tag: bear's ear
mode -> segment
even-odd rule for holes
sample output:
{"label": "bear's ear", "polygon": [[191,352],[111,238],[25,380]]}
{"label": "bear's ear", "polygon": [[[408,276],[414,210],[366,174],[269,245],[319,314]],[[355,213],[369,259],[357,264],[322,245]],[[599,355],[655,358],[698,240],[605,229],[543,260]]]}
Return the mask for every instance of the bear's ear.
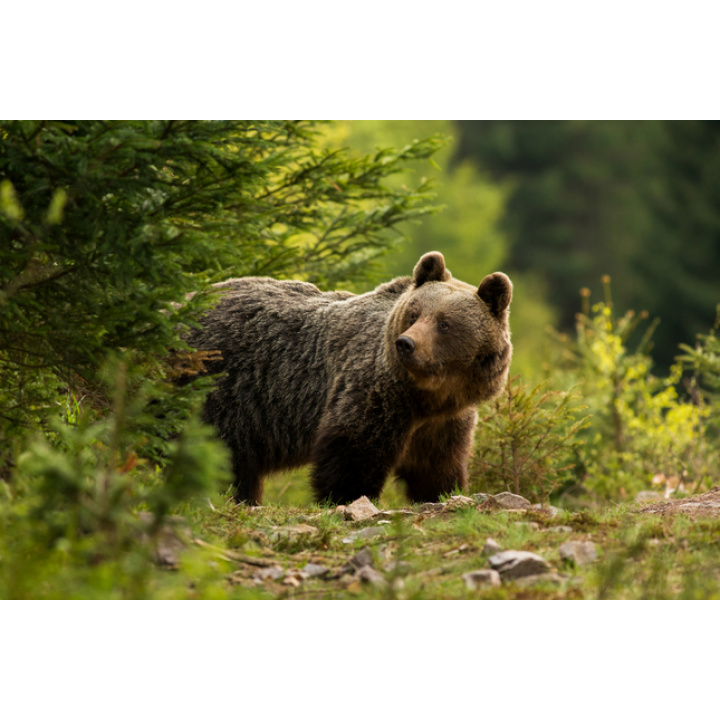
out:
{"label": "bear's ear", "polygon": [[435,281],[446,281],[450,280],[452,276],[446,268],[443,255],[439,252],[435,251],[426,254],[421,257],[414,269],[413,278],[417,288],[426,282]]}
{"label": "bear's ear", "polygon": [[512,298],[513,287],[509,278],[502,272],[496,272],[485,277],[478,287],[478,294],[481,299],[487,303],[491,312],[497,317],[508,308]]}

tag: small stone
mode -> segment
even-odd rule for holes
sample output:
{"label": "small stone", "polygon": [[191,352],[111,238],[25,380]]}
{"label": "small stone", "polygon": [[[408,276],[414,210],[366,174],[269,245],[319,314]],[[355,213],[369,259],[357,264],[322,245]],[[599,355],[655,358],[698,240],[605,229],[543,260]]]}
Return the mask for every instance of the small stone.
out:
{"label": "small stone", "polygon": [[302,569],[301,571],[306,578],[311,578],[322,577],[330,573],[330,569],[321,565],[310,562],[308,562]]}
{"label": "small stone", "polygon": [[381,573],[369,565],[366,565],[359,568],[356,572],[355,576],[358,581],[382,587],[387,586],[387,582]]}
{"label": "small stone", "polygon": [[476,507],[476,502],[471,498],[466,496],[460,495],[456,495],[450,497],[446,505],[446,509],[452,511],[467,507]]}
{"label": "small stone", "polygon": [[473,590],[485,587],[499,587],[501,583],[499,571],[483,569],[464,573],[462,577],[467,588]]}
{"label": "small stone", "polygon": [[282,584],[292,587],[299,587],[301,584],[304,578],[301,572],[297,571],[293,571],[285,575],[282,580]]}
{"label": "small stone", "polygon": [[392,509],[390,510],[385,510],[378,513],[376,519],[386,520],[391,520],[397,517],[410,517],[416,514],[412,511],[405,509]]}
{"label": "small stone", "polygon": [[503,492],[493,496],[494,499],[502,508],[521,509],[532,508],[531,504],[525,497],[508,492]]}
{"label": "small stone", "polygon": [[342,539],[342,543],[347,544],[351,544],[358,540],[366,540],[375,536],[385,534],[383,526],[376,527],[369,527],[350,533]]}
{"label": "small stone", "polygon": [[534,509],[536,509],[545,514],[549,515],[550,517],[554,517],[561,513],[561,509],[551,505],[544,505],[541,503],[537,503],[530,506]]}
{"label": "small stone", "polygon": [[489,560],[491,567],[499,572],[504,580],[517,578],[529,575],[535,575],[549,572],[551,568],[548,562],[540,556],[534,553],[526,551],[522,551],[506,550],[491,556]]}
{"label": "small stone", "polygon": [[444,553],[443,552],[443,557],[448,557],[460,553],[467,552],[471,547],[468,543],[464,543],[457,547]]}
{"label": "small stone", "polygon": [[487,538],[484,545],[482,549],[482,553],[486,555],[492,555],[501,551],[501,547],[495,540],[491,538]]}
{"label": "small stone", "polygon": [[513,523],[515,526],[526,529],[531,530],[540,530],[540,524],[536,522],[525,522],[519,521]]}
{"label": "small stone", "polygon": [[534,585],[544,583],[551,584],[557,586],[562,584],[566,578],[556,573],[549,572],[540,574],[521,577],[514,580],[517,585],[524,586]]}
{"label": "small stone", "polygon": [[439,502],[435,503],[429,502],[421,505],[418,509],[420,513],[430,513],[441,512],[446,509],[447,503]]}
{"label": "small stone", "polygon": [[372,518],[380,512],[376,506],[365,496],[361,496],[361,497],[345,507],[345,518],[348,520],[358,522]]}
{"label": "small stone", "polygon": [[343,572],[352,572],[363,566],[372,566],[374,563],[373,555],[369,548],[366,547],[354,555],[343,568]]}
{"label": "small stone", "polygon": [[476,503],[482,503],[486,501],[487,499],[491,497],[491,495],[484,493],[476,493],[471,496]]}
{"label": "small stone", "polygon": [[559,547],[560,556],[563,560],[571,562],[579,566],[588,564],[597,560],[597,551],[594,543],[590,541],[571,541],[563,544]]}
{"label": "small stone", "polygon": [[253,577],[256,581],[279,580],[285,575],[285,571],[279,567],[268,567],[266,568],[261,568],[254,573]]}
{"label": "small stone", "polygon": [[547,528],[548,533],[549,532],[561,533],[568,532],[573,532],[573,528],[569,526],[555,526]]}

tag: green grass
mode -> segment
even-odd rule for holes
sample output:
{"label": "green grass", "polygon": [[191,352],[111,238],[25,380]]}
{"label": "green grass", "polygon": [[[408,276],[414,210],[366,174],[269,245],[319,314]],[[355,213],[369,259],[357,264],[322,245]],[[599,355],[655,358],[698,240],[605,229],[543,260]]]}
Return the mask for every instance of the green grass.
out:
{"label": "green grass", "polygon": [[[474,507],[429,516],[408,505],[399,486],[392,482],[377,502],[379,509],[412,508],[415,515],[394,517],[388,522],[351,522],[333,507],[312,503],[306,476],[299,472],[272,477],[266,487],[266,505],[257,509],[232,503],[229,492],[173,508],[186,524],[174,565],[158,565],[151,542],[126,530],[123,543],[81,534],[76,540],[48,540],[46,534],[20,531],[27,526],[20,506],[4,520],[7,532],[0,540],[0,596],[4,598],[329,599],[720,599],[720,520],[677,515],[662,517],[635,513],[630,505],[580,512],[565,510],[553,518],[540,512],[480,511]],[[547,582],[537,584],[503,583],[501,587],[469,590],[462,578],[463,573],[490,567],[482,546],[491,537],[505,550],[527,550],[541,555],[562,578],[559,584]],[[593,541],[599,554],[596,562],[578,567],[566,564],[560,557],[559,547],[568,540]],[[381,581],[376,585],[341,570],[363,547],[370,551]],[[330,569],[330,577],[300,579],[299,573],[310,562]],[[344,542],[366,527],[378,532],[370,537]],[[257,579],[269,568],[280,568],[284,577]],[[568,526],[570,531],[554,532],[557,526]]]}
{"label": "green grass", "polygon": [[[623,506],[597,512],[563,513],[551,519],[536,512],[480,512],[473,507],[439,515],[419,515],[394,519],[388,524],[379,525],[374,519],[360,524],[346,521],[340,512],[308,502],[296,506],[272,500],[275,486],[279,500],[288,497],[287,480],[280,477],[269,486],[269,505],[254,509],[234,506],[229,500],[195,511],[193,529],[222,556],[224,547],[225,592],[227,597],[342,599],[471,599],[476,598],[499,599],[525,598],[548,599],[663,599],[720,598],[720,522],[715,519],[692,519],[682,516],[661,518],[640,515]],[[526,550],[542,555],[563,578],[559,585],[539,584],[530,586],[508,583],[499,588],[468,590],[462,578],[463,573],[490,567],[482,549],[488,536],[496,540],[503,549]],[[270,579],[257,584],[252,578],[258,567],[254,562],[274,564],[291,574],[310,562],[323,565],[339,575],[331,579],[307,579],[294,586]],[[340,576],[339,569],[363,547],[369,548],[385,583],[377,586]],[[578,568],[560,558],[559,547],[568,540],[592,540],[597,547],[598,561]],[[353,532],[366,527],[380,527],[383,533],[352,543],[342,542]],[[408,506],[404,501],[395,502],[398,488],[391,488],[378,502],[380,509]],[[302,524],[316,531],[296,534],[287,529]],[[405,562],[400,571],[383,569],[392,561]],[[572,532],[552,532],[553,526],[570,526]],[[305,492],[294,487],[292,493]]]}

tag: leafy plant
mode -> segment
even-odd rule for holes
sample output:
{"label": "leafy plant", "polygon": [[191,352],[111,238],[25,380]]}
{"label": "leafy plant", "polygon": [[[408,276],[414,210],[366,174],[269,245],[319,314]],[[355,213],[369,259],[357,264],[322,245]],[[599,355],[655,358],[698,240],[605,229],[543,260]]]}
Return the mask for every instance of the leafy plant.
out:
{"label": "leafy plant", "polygon": [[655,323],[650,323],[634,351],[629,348],[630,338],[647,316],[629,311],[619,318],[615,318],[610,291],[610,278],[604,277],[606,299],[589,309],[589,292],[584,292],[585,306],[577,321],[577,335],[574,342],[562,336],[562,363],[559,374],[564,380],[573,379],[592,413],[592,421],[583,433],[585,440],[577,470],[578,483],[598,499],[633,498],[638,491],[651,489],[653,478],[665,480],[677,487],[684,481],[701,485],[708,479],[705,470],[711,449],[705,441],[706,409],[681,398],[677,390],[682,371],[680,365],[674,365],[668,378],[654,377],[648,350]]}
{"label": "leafy plant", "polygon": [[[19,456],[12,484],[2,484],[6,491],[0,499],[0,597],[53,596],[51,587],[39,588],[36,584],[65,585],[70,588],[57,593],[119,593],[123,597],[142,597],[150,593],[153,555],[172,509],[214,494],[229,479],[227,449],[213,437],[212,430],[192,415],[180,434],[168,444],[165,470],[138,457],[134,449],[141,443],[136,418],[145,411],[141,403],[129,402],[124,364],[115,362],[112,374],[112,407],[100,416],[89,406],[79,407],[71,425],[56,417],[51,423],[52,434],[35,438]],[[110,591],[101,581],[112,578],[115,584]],[[91,567],[104,568],[93,576]]]}
{"label": "leafy plant", "polygon": [[717,307],[717,319],[715,325],[709,333],[698,335],[695,347],[684,344],[680,346],[684,353],[678,358],[685,369],[693,373],[695,380],[694,389],[701,394],[701,398],[715,406],[720,408],[720,340],[716,333],[720,323],[720,305]]}

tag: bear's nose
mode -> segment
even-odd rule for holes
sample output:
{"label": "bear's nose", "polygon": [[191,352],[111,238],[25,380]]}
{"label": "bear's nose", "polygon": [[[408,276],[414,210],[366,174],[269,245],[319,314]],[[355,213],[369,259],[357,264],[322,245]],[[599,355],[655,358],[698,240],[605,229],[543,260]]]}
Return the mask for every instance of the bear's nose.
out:
{"label": "bear's nose", "polygon": [[415,349],[415,343],[410,337],[404,336],[400,336],[396,341],[396,348],[399,354],[406,356],[412,355]]}

